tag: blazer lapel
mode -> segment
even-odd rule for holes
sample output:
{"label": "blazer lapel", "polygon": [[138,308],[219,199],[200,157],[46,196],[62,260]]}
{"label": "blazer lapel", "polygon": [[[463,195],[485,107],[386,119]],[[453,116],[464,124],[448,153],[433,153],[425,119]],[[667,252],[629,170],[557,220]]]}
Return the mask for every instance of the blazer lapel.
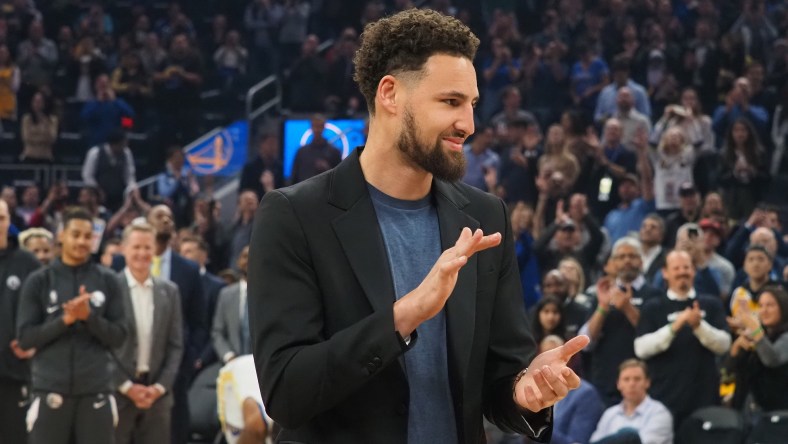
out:
{"label": "blazer lapel", "polygon": [[351,267],[374,311],[389,310],[395,301],[394,287],[387,255],[372,201],[369,195],[358,158],[360,150],[356,150],[334,170],[328,203],[347,211],[332,221],[332,226],[347,257]]}
{"label": "blazer lapel", "polygon": [[[450,375],[452,368],[459,371],[455,375],[459,377],[460,387],[464,389],[465,374],[470,358],[475,326],[477,267],[477,257],[473,255],[459,273],[456,285],[446,304],[447,328],[447,336],[450,365]],[[473,231],[480,227],[479,222],[460,210],[470,202],[454,185],[434,179],[433,186],[439,222],[442,250],[453,247],[463,228],[468,227]]]}

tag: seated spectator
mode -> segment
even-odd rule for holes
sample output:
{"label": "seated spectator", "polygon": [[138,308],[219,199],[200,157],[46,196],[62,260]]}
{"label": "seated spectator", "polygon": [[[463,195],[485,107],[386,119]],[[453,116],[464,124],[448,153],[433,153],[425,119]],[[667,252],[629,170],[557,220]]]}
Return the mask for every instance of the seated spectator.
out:
{"label": "seated spectator", "polygon": [[324,136],[326,118],[322,115],[317,114],[312,116],[311,123],[312,138],[309,143],[299,148],[294,159],[290,180],[293,185],[297,183],[329,170],[339,164],[341,160],[341,152],[327,141]]}
{"label": "seated spectator", "polygon": [[101,190],[94,186],[87,185],[81,188],[78,195],[77,204],[85,210],[92,217],[93,223],[93,233],[91,253],[95,255],[99,253],[101,244],[106,233],[107,222],[110,220],[110,214],[106,208],[101,205],[102,197]]}
{"label": "seated spectator", "polygon": [[105,196],[105,204],[110,211],[116,210],[123,204],[126,191],[136,186],[134,158],[130,149],[127,145],[127,138],[125,133],[118,128],[109,133],[106,143],[102,143],[91,148],[86,155],[82,170],[82,178],[86,185],[97,187],[103,191]]}
{"label": "seated spectator", "polygon": [[775,266],[780,266],[778,275],[780,275],[788,248],[782,238],[778,211],[774,206],[760,205],[753,210],[748,219],[733,232],[726,244],[725,255],[736,268],[741,268],[747,246],[752,243],[759,243],[767,247],[776,260]]}
{"label": "seated spectator", "polygon": [[481,126],[477,127],[474,135],[470,142],[464,145],[463,151],[466,162],[465,176],[461,180],[469,185],[476,187],[484,191],[495,191],[495,187],[497,183],[498,170],[501,164],[500,156],[492,149],[494,141],[494,131],[492,126]]}
{"label": "seated spectator", "polygon": [[213,59],[217,68],[219,77],[224,87],[229,88],[236,86],[246,73],[249,53],[246,48],[241,45],[240,34],[234,30],[230,30],[226,35],[223,44],[213,53]]}
{"label": "seated spectator", "polygon": [[[730,347],[731,339],[725,324],[724,309],[718,294],[708,295],[702,294],[694,288],[695,271],[690,254],[685,251],[673,251],[667,255],[663,272],[668,288],[665,295],[649,300],[642,308],[634,345],[636,356],[646,361],[653,374],[651,393],[655,399],[665,404],[678,422],[699,408],[719,404],[720,375],[716,363],[716,357],[726,353]],[[674,430],[681,425],[674,424]]]}
{"label": "seated spectator", "polygon": [[737,408],[743,408],[748,394],[752,395],[753,405],[746,408],[751,412],[767,412],[788,409],[788,399],[784,395],[788,389],[788,333],[788,295],[782,287],[772,286],[763,290],[758,301],[758,314],[756,318],[746,310],[738,311],[736,318],[744,327],[732,346],[730,352],[737,377],[737,381],[733,404]]}
{"label": "seated spectator", "polygon": [[228,227],[229,250],[228,253],[229,264],[234,267],[237,263],[239,257],[242,253],[244,249],[248,247],[251,238],[252,224],[260,199],[255,193],[249,190],[245,190],[238,195],[238,203],[235,218],[232,225]]}
{"label": "seated spectator", "polygon": [[7,45],[0,43],[0,130],[3,126],[2,121],[17,121],[17,104],[16,95],[21,83],[20,72],[19,68],[15,65]]}
{"label": "seated spectator", "polygon": [[569,188],[573,187],[580,173],[580,166],[575,156],[568,151],[566,144],[566,139],[563,127],[559,124],[553,124],[548,128],[546,139],[544,145],[544,152],[538,163],[537,168],[540,173],[545,167],[549,166],[554,170],[561,173],[566,181]]}
{"label": "seated spectator", "polygon": [[594,120],[598,125],[602,125],[617,112],[617,96],[619,89],[626,86],[631,92],[634,99],[635,109],[641,114],[649,118],[651,117],[651,106],[649,100],[648,94],[645,88],[630,78],[630,58],[624,55],[619,55],[613,60],[612,69],[612,73],[613,81],[602,89],[597,99],[596,106],[594,113]]}
{"label": "seated spectator", "polygon": [[645,363],[636,359],[629,359],[620,364],[618,375],[617,388],[622,398],[621,403],[610,407],[604,412],[597,426],[589,440],[594,444],[622,444],[631,443],[664,444],[672,444],[674,436],[673,418],[667,408],[662,403],[651,398],[648,394],[651,382]]}
{"label": "seated spectator", "polygon": [[[512,85],[520,79],[521,73],[520,59],[513,57],[511,49],[502,38],[492,38],[490,42],[490,55],[482,60],[480,69],[483,81],[481,85],[483,99],[481,104],[480,117],[484,122],[489,121],[500,109],[502,105],[503,93],[506,87]],[[513,97],[509,99],[513,102],[517,99]]]}
{"label": "seated spectator", "polygon": [[[588,442],[605,407],[596,389],[590,382],[581,378],[580,386],[576,389],[569,392],[566,397],[555,404],[553,415],[555,419],[551,440],[552,444],[563,444],[584,443]],[[566,340],[556,335],[550,335],[541,340],[539,349],[540,353],[562,346]]]}
{"label": "seated spectator", "polygon": [[21,204],[17,207],[16,212],[24,220],[25,226],[29,227],[32,217],[35,213],[41,201],[39,189],[36,184],[32,184],[25,187],[22,193]]}
{"label": "seated spectator", "polygon": [[725,97],[725,103],[718,106],[714,112],[712,120],[717,146],[721,147],[734,122],[741,117],[747,118],[753,125],[760,140],[766,140],[767,128],[769,120],[768,112],[764,108],[750,103],[751,95],[750,81],[743,77],[736,79],[732,87]]}
{"label": "seated spectator", "polygon": [[145,113],[152,95],[152,80],[150,75],[143,65],[140,55],[135,51],[130,51],[121,55],[120,64],[112,73],[111,82],[112,87],[119,97],[126,101],[141,118]]}
{"label": "seated spectator", "polygon": [[27,163],[50,163],[54,161],[53,149],[57,140],[59,120],[57,116],[52,113],[51,106],[46,96],[41,92],[36,92],[31,99],[30,111],[22,117],[21,134],[23,145],[23,150],[20,156],[21,161]]}
{"label": "seated spectator", "polygon": [[99,257],[99,261],[104,267],[111,268],[114,256],[122,254],[121,247],[121,238],[113,237],[104,242],[102,246],[101,252]]}
{"label": "seated spectator", "polygon": [[47,230],[42,228],[30,228],[18,234],[19,244],[21,248],[28,251],[33,254],[40,263],[44,266],[48,265],[54,258],[56,254],[53,234]]}
{"label": "seated spectator", "polygon": [[665,223],[663,218],[656,213],[651,213],[643,220],[638,233],[638,238],[641,244],[642,250],[643,270],[645,279],[649,282],[653,282],[655,276],[663,268],[666,251],[663,247],[663,239],[665,235]]}
{"label": "seated spectator", "polygon": [[614,374],[617,367],[621,362],[635,357],[632,339],[635,335],[642,307],[649,300],[660,296],[659,291],[646,282],[642,272],[642,252],[639,241],[632,238],[622,238],[613,245],[606,277],[601,278],[596,285],[596,302],[592,307],[592,314],[579,333],[588,335],[591,339],[591,347],[586,348],[591,358],[589,380],[598,390],[606,405],[611,405],[619,401],[620,396],[616,389]]}
{"label": "seated spectator", "polygon": [[81,112],[82,126],[86,142],[91,146],[106,143],[111,133],[120,129],[122,117],[134,117],[134,111],[123,99],[117,98],[110,84],[109,77],[105,74],[100,74],[95,81],[95,99],[84,104]]}
{"label": "seated spectator", "polygon": [[17,213],[18,200],[16,188],[10,185],[5,185],[0,191],[0,199],[6,202],[8,208],[8,212],[10,216],[10,224],[20,231],[27,227],[23,217]]}
{"label": "seated spectator", "polygon": [[723,163],[719,181],[723,189],[723,196],[726,208],[730,217],[736,220],[740,219],[750,214],[760,200],[769,178],[768,169],[766,165],[765,151],[752,124],[743,117],[734,121],[727,132],[722,153]]}
{"label": "seated spectator", "polygon": [[518,202],[511,211],[510,215],[512,228],[512,235],[515,240],[514,245],[519,271],[523,293],[524,303],[527,311],[534,306],[541,296],[540,289],[540,275],[537,261],[532,248],[534,241],[532,231],[534,219],[534,214],[533,209],[523,202]]}
{"label": "seated spectator", "polygon": [[708,152],[716,151],[716,147],[710,117],[702,112],[701,105],[695,90],[691,88],[687,88],[682,91],[680,104],[666,106],[663,115],[653,128],[648,141],[653,145],[657,145],[666,131],[675,126],[679,127],[683,130],[686,141],[699,151]]}
{"label": "seated spectator", "polygon": [[654,200],[653,183],[647,175],[642,179],[632,174],[627,174],[620,180],[617,192],[620,202],[617,208],[607,213],[604,223],[604,227],[607,232],[610,242],[614,242],[640,229],[646,216],[655,211]]}
{"label": "seated spectator", "polygon": [[549,335],[555,335],[565,339],[566,335],[566,330],[563,305],[561,301],[555,296],[545,293],[545,295],[538,301],[533,310],[534,315],[531,320],[532,332],[535,340],[539,343]]}
{"label": "seated spectator", "polygon": [[282,162],[279,156],[279,139],[274,133],[270,132],[261,135],[257,143],[257,156],[245,164],[241,173],[239,189],[249,189],[255,191],[260,198],[267,192],[280,187],[284,186],[283,167]]}
{"label": "seated spectator", "polygon": [[165,171],[157,175],[156,188],[156,193],[173,211],[176,226],[183,227],[191,225],[193,212],[193,199],[200,190],[199,184],[190,167],[186,162],[182,146],[175,145],[169,147],[166,152]]}
{"label": "seated spectator", "polygon": [[730,228],[728,215],[723,203],[722,195],[719,192],[713,191],[708,193],[704,196],[701,211],[701,218],[710,220],[719,224],[720,230],[720,244],[715,249],[723,254],[725,247],[725,243],[730,233]]}

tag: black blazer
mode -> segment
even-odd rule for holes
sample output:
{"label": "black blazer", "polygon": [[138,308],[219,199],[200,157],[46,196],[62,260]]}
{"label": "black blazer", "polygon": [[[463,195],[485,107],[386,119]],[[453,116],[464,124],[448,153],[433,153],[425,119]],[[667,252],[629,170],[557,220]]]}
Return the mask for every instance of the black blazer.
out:
{"label": "black blazer", "polygon": [[[334,169],[294,186],[266,193],[256,214],[250,249],[248,299],[253,350],[266,411],[283,429],[278,442],[325,443],[406,443],[409,385],[399,359],[409,349],[394,330],[393,309],[395,291],[384,244],[359,161],[360,148]],[[509,218],[501,200],[461,183],[448,183],[436,180],[433,185],[443,249],[453,246],[463,227],[503,233],[503,245],[474,255],[462,269],[455,288],[446,305],[449,376],[460,443],[484,443],[482,413],[502,429],[528,434],[529,428],[512,399],[512,378],[532,360],[536,348],[526,319]],[[530,425],[542,432],[539,439],[550,441],[552,410],[548,409],[529,416]],[[418,346],[416,336],[409,347]]]}
{"label": "black blazer", "polygon": [[[178,288],[181,299],[182,316],[184,325],[183,338],[183,364],[192,367],[194,362],[198,359],[203,348],[209,341],[210,337],[207,325],[206,313],[207,309],[204,301],[202,283],[198,265],[194,262],[183,257],[173,251],[171,255],[170,274],[170,279]],[[119,271],[123,270],[126,266],[124,257],[120,255],[113,256],[112,269]]]}
{"label": "black blazer", "polygon": [[210,340],[210,333],[220,291],[226,285],[224,281],[218,277],[206,271],[201,277],[202,286],[204,299],[203,304],[205,308],[205,323],[209,336],[209,340],[203,346],[199,358],[202,362],[203,368],[217,360],[217,356],[211,341]]}

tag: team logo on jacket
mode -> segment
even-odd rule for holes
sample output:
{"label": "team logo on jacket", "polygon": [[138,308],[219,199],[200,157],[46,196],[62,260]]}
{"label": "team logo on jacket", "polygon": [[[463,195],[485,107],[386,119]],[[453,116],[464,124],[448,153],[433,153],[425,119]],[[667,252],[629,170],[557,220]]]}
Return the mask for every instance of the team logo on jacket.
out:
{"label": "team logo on jacket", "polygon": [[96,307],[100,307],[105,303],[106,299],[106,297],[104,293],[100,291],[95,291],[91,293],[90,300],[91,304]]}
{"label": "team logo on jacket", "polygon": [[57,304],[58,300],[58,296],[56,291],[54,289],[50,291],[49,296],[49,300],[51,305]]}
{"label": "team logo on jacket", "polygon": [[12,291],[14,291],[18,289],[21,285],[21,281],[19,277],[15,275],[12,275],[7,278],[6,283],[7,287]]}

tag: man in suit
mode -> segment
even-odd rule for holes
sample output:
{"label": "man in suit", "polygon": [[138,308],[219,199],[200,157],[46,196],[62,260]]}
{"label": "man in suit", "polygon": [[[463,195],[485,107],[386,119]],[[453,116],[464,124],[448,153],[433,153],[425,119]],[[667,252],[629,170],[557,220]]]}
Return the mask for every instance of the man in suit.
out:
{"label": "man in suit", "polygon": [[150,224],[140,223],[127,226],[123,234],[122,249],[127,267],[119,274],[130,332],[122,346],[115,350],[117,387],[122,396],[118,396],[119,419],[115,434],[117,444],[165,442],[170,440],[171,426],[170,422],[173,399],[171,393],[181,360],[183,351],[180,298],[177,287],[170,282],[151,276],[151,264],[155,246],[155,231]]}
{"label": "man in suit", "polygon": [[534,358],[536,347],[528,331],[506,205],[496,198],[460,182],[464,173],[463,142],[473,131],[473,108],[479,96],[472,62],[479,41],[460,21],[429,10],[410,9],[366,26],[362,45],[356,55],[356,76],[371,112],[367,146],[354,151],[337,168],[291,187],[267,192],[256,215],[250,250],[248,299],[254,358],[267,413],[282,427],[278,440],[296,442],[351,443],[453,442],[476,443],[483,441],[482,412],[499,427],[549,442],[552,405],[581,383],[565,363],[589,341],[581,336]]}
{"label": "man in suit", "polygon": [[[207,242],[200,237],[195,236],[193,237],[187,237],[181,240],[179,253],[185,258],[195,262],[200,268],[200,273],[204,299],[203,304],[206,309],[206,324],[210,331],[220,292],[226,285],[224,281],[217,276],[207,271],[206,267],[209,255],[209,247]],[[217,361],[217,355],[210,340],[203,347],[195,364],[195,368],[199,370]]]}
{"label": "man in suit", "polygon": [[[182,362],[173,389],[174,401],[172,421],[172,444],[186,444],[189,427],[189,415],[187,394],[190,383],[194,374],[195,364],[204,344],[210,340],[206,324],[204,300],[198,265],[173,251],[170,246],[170,242],[175,232],[175,227],[172,211],[165,205],[157,205],[148,212],[147,221],[156,229],[156,245],[151,267],[152,276],[172,281],[178,288],[180,296],[183,321],[183,342],[184,346]],[[125,258],[116,256],[112,268],[120,272],[125,266]]]}

